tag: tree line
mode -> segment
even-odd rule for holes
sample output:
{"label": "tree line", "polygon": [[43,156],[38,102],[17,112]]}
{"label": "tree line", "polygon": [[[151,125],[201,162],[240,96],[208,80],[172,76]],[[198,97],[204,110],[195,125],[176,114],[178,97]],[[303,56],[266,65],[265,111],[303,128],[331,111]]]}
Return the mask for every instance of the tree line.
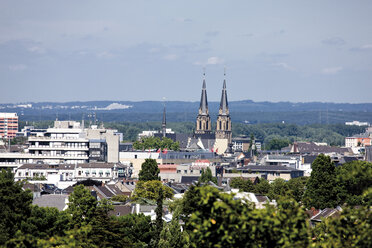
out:
{"label": "tree line", "polygon": [[[22,189],[22,182],[14,182],[14,176],[9,170],[0,172],[0,245],[6,247],[341,247],[371,247],[372,243],[371,215],[372,193],[372,164],[360,161],[352,162],[336,168],[328,156],[319,155],[313,164],[313,172],[309,178],[296,178],[287,182],[277,179],[270,185],[265,179],[254,185],[248,181],[233,179],[232,186],[242,190],[266,195],[277,202],[277,206],[268,205],[263,209],[256,209],[252,203],[242,200],[235,199],[233,194],[225,193],[205,183],[214,179],[210,171],[205,170],[198,184],[191,186],[182,199],[170,201],[173,195],[172,190],[160,182],[156,160],[148,159],[143,163],[139,176],[139,181],[134,193],[134,202],[143,199],[151,199],[156,206],[156,220],[152,222],[150,217],[142,214],[131,214],[124,216],[108,216],[113,207],[111,202],[107,200],[98,201],[83,184],[75,186],[73,192],[69,197],[68,208],[64,211],[32,205],[32,194]],[[313,207],[317,208],[334,207],[341,204],[343,210],[339,217],[325,220],[314,228],[310,228],[306,210]],[[168,205],[174,215],[170,223],[166,223],[162,220],[164,203]]]}
{"label": "tree line", "polygon": [[[274,150],[279,147],[280,148],[296,141],[302,141],[325,142],[331,145],[339,146],[344,145],[344,137],[365,132],[365,127],[353,126],[349,126],[342,124],[308,124],[304,125],[275,123],[246,124],[236,121],[232,123],[232,133],[233,137],[245,136],[249,137],[252,133],[255,138],[263,142],[268,150]],[[124,141],[135,142],[138,138],[138,134],[145,130],[161,130],[161,122],[104,122],[104,127],[114,129],[116,129],[123,134]],[[178,133],[194,133],[195,124],[192,122],[168,122],[167,127]],[[27,125],[33,125],[38,128],[46,128],[53,125],[53,121],[35,121],[27,123]],[[23,120],[20,124],[20,129],[26,124]],[[212,124],[212,130],[216,129],[214,121]]]}

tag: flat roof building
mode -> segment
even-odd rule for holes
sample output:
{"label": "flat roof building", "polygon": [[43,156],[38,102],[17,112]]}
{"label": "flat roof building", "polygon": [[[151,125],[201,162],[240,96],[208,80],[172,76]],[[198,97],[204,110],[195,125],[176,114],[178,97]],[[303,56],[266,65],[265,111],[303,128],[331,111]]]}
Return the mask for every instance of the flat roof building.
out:
{"label": "flat roof building", "polygon": [[8,138],[12,139],[12,138],[16,137],[16,133],[18,132],[18,118],[17,113],[0,113],[0,138]]}

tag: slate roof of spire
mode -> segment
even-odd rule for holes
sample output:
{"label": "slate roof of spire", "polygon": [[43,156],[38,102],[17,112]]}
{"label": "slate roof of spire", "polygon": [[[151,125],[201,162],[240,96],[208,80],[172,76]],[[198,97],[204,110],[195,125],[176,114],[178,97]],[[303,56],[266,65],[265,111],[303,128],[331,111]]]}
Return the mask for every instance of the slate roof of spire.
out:
{"label": "slate roof of spire", "polygon": [[228,113],[228,104],[226,88],[226,80],[224,80],[223,85],[222,93],[221,97],[220,106],[220,110],[222,110],[222,114],[225,115],[229,114]]}
{"label": "slate roof of spire", "polygon": [[166,109],[164,105],[163,115],[163,119],[162,124],[165,125],[166,125]]}
{"label": "slate roof of spire", "polygon": [[202,88],[201,99],[200,104],[201,114],[206,115],[208,114],[208,103],[207,99],[206,84],[205,79],[203,79],[203,84]]}

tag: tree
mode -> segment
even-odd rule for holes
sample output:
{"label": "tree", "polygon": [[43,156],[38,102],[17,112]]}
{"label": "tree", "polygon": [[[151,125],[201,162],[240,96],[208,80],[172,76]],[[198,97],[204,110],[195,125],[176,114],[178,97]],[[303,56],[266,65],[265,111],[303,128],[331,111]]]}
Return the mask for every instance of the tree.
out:
{"label": "tree", "polygon": [[186,226],[189,231],[191,247],[307,247],[309,244],[309,238],[307,217],[303,208],[296,202],[290,199],[283,198],[279,200],[276,208],[272,206],[267,206],[263,209],[256,209],[250,204],[243,203],[239,200],[235,200],[233,195],[222,193],[213,187],[207,186],[196,188],[200,195],[200,200],[196,202],[197,210],[190,217],[186,224]]}
{"label": "tree", "polygon": [[154,200],[156,201],[159,197],[160,193],[162,193],[165,199],[168,198],[172,198],[173,196],[173,190],[170,188],[162,184],[160,181],[156,180],[151,180],[153,181],[138,181],[134,193],[132,197],[133,200],[138,200],[142,198],[145,198],[150,200]]}
{"label": "tree", "polygon": [[233,178],[230,184],[230,186],[233,188],[237,188],[241,190],[239,191],[248,192],[253,192],[254,190],[254,186],[251,180],[246,180],[242,178]]}
{"label": "tree", "polygon": [[323,155],[325,154],[320,154],[314,161],[312,164],[312,170],[311,175],[306,184],[306,189],[304,197],[304,201],[305,205],[309,208],[314,207],[319,209],[330,208],[336,207],[340,202],[338,198],[339,187],[336,182],[336,174],[335,167],[329,156]]}
{"label": "tree", "polygon": [[272,139],[265,145],[266,150],[279,150],[284,147],[288,146],[290,144],[289,140],[285,139],[276,138]]}
{"label": "tree", "polygon": [[173,212],[173,216],[171,221],[169,224],[165,224],[160,234],[160,239],[158,245],[159,248],[185,248],[189,247],[188,237],[188,233],[186,231],[182,231],[180,226],[179,223],[179,210],[177,209]]}
{"label": "tree", "polygon": [[14,182],[14,174],[9,170],[2,170],[0,173],[0,245],[4,244],[8,240],[15,235],[15,234],[20,228],[22,222],[27,220],[31,213],[32,195],[29,190],[25,191],[22,188],[22,182]]}
{"label": "tree", "polygon": [[361,207],[355,208],[347,207],[342,210],[340,217],[336,218],[330,218],[323,220],[319,229],[317,225],[313,232],[314,247],[372,247],[372,216],[370,207]]}
{"label": "tree", "polygon": [[296,200],[297,202],[301,202],[305,192],[306,182],[307,184],[308,177],[296,177],[298,178],[293,178],[291,179],[287,182],[289,190],[289,191],[288,195],[292,198]]}
{"label": "tree", "polygon": [[68,210],[67,208],[66,212],[71,215],[71,220],[70,224],[72,228],[76,227],[78,228],[82,226],[86,225],[92,220],[96,213],[97,205],[97,201],[94,196],[92,196],[89,190],[82,185],[74,186],[74,191],[69,197]]}
{"label": "tree", "polygon": [[70,230],[66,232],[66,235],[60,236],[54,236],[46,240],[40,239],[37,243],[37,247],[46,248],[55,247],[59,247],[86,248],[96,248],[100,247],[99,244],[94,243],[94,242],[91,238],[91,234],[92,228],[89,224],[85,226],[80,227],[82,228],[74,229]]}
{"label": "tree", "polygon": [[366,190],[372,185],[372,163],[367,162],[363,161],[352,161],[341,166],[337,167],[336,171],[337,175],[337,183],[340,187],[339,197],[342,203],[346,203],[349,205],[359,205],[363,204],[363,198],[362,193]]}
{"label": "tree", "polygon": [[271,187],[270,183],[265,179],[261,178],[260,179],[259,183],[256,184],[254,188],[255,193],[264,195],[268,195],[269,192],[271,188]]}
{"label": "tree", "polygon": [[133,143],[133,147],[135,150],[139,150],[156,149],[156,150],[160,149],[165,150],[163,149],[174,150],[179,150],[179,141],[175,142],[171,139],[166,137],[161,138],[151,136],[149,137],[142,138],[139,142],[138,140]]}
{"label": "tree", "polygon": [[146,162],[142,163],[141,169],[139,173],[139,180],[142,181],[160,180],[160,178],[158,175],[160,171],[158,167],[157,163],[155,159],[145,159],[145,161]]}
{"label": "tree", "polygon": [[133,247],[144,247],[148,244],[150,244],[151,240],[155,234],[155,228],[150,216],[146,216],[142,214],[128,214],[130,215],[121,216],[117,218],[117,223],[114,227],[118,230],[116,232],[121,234],[123,239],[125,239],[129,242],[133,244]]}
{"label": "tree", "polygon": [[128,196],[124,195],[116,195],[112,197],[111,196],[111,201],[116,202],[120,202],[124,203],[128,201],[130,198]]}
{"label": "tree", "polygon": [[203,169],[201,175],[199,179],[199,182],[208,183],[210,181],[211,181],[216,184],[217,184],[217,178],[212,176],[212,173],[210,168],[208,167],[205,169]]}
{"label": "tree", "polygon": [[157,247],[159,243],[161,230],[163,229],[163,218],[162,220],[163,214],[163,199],[164,199],[162,187],[160,187],[160,188],[157,200],[157,206],[155,211],[156,215],[156,224],[155,222],[156,228],[156,232],[154,240],[156,244]]}
{"label": "tree", "polygon": [[22,223],[21,230],[23,234],[29,234],[35,238],[45,239],[55,235],[64,235],[64,233],[67,229],[70,219],[66,212],[60,211],[56,208],[46,207],[40,207],[36,205],[32,205],[30,214],[29,218]]}
{"label": "tree", "polygon": [[272,183],[268,194],[268,198],[277,200],[281,197],[288,195],[290,192],[289,193],[289,188],[286,181],[285,180],[281,178],[276,178]]}

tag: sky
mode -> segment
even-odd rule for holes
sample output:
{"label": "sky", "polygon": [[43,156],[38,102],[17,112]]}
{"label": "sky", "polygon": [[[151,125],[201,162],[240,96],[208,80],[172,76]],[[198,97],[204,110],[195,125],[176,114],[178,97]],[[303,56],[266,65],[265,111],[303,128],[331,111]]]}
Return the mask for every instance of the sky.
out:
{"label": "sky", "polygon": [[220,100],[223,81],[226,77],[229,101],[237,100],[309,102],[313,101],[361,103],[372,102],[372,0],[314,0],[310,1],[290,0],[202,0],[158,0],[111,0],[107,1],[87,0],[0,0],[0,103],[54,101],[58,102],[75,101],[106,100],[120,101],[165,100],[199,101],[203,77],[203,68],[205,68],[208,97],[209,102]]}

